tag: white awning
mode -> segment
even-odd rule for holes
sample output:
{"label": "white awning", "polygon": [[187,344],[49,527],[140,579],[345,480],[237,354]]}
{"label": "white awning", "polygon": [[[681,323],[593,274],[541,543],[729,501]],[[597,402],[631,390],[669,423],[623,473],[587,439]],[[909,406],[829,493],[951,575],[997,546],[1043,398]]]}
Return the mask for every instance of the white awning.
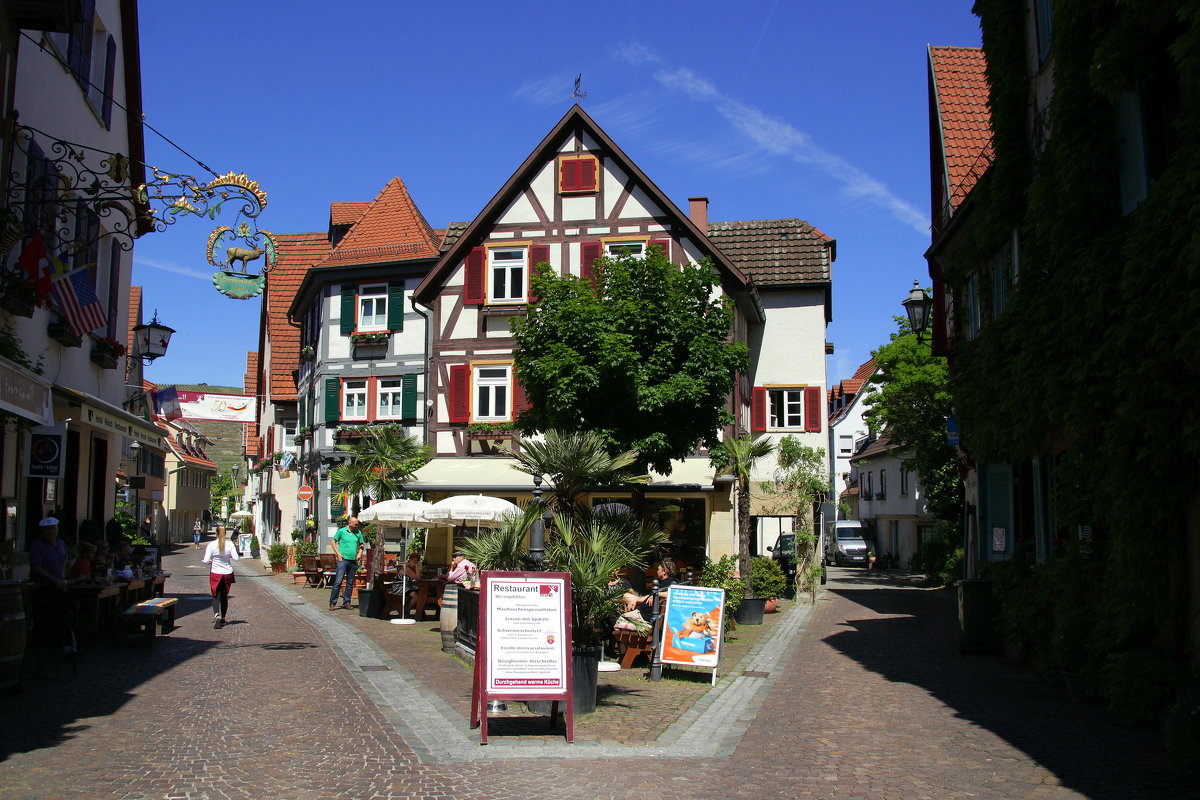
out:
{"label": "white awning", "polygon": [[715,470],[707,457],[700,457],[671,461],[672,468],[671,475],[663,476],[651,470],[650,475],[650,487],[656,491],[667,487],[686,488],[695,491],[712,491],[715,477]]}
{"label": "white awning", "polygon": [[81,410],[76,420],[99,429],[123,435],[156,449],[165,450],[161,429],[152,423],[93,395],[71,388],[55,385],[54,391],[72,401],[71,405],[78,405]]}
{"label": "white awning", "polygon": [[[508,458],[438,457],[417,471],[413,479],[405,484],[406,489],[416,491],[467,492],[528,492],[533,490],[532,477],[513,468],[514,461]],[[715,472],[708,457],[673,461],[671,475],[665,476],[651,471],[649,488],[653,491],[668,489],[681,489],[693,491],[712,491]]]}

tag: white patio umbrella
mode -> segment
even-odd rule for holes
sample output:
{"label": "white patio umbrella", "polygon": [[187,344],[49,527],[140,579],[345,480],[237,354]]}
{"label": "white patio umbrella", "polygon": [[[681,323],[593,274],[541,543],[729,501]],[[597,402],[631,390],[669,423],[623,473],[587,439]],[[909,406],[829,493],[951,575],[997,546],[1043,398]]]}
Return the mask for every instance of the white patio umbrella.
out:
{"label": "white patio umbrella", "polygon": [[234,512],[229,515],[232,518],[247,518],[252,516],[251,512],[244,510],[239,510]]}
{"label": "white patio umbrella", "polygon": [[[402,527],[404,531],[404,540],[403,555],[407,557],[410,540],[408,523],[424,522],[422,514],[433,505],[423,501],[402,498],[378,502],[361,511],[358,515],[359,522],[376,522],[387,527]],[[392,621],[395,625],[415,624],[415,620],[408,619],[406,615],[406,601],[402,605],[401,618]],[[407,572],[401,567],[402,586],[401,597],[406,599],[407,587]]]}
{"label": "white patio umbrella", "polygon": [[520,509],[514,504],[500,498],[478,495],[461,495],[445,498],[435,503],[423,513],[423,520],[436,525],[464,525],[473,524],[477,527],[499,527],[508,517],[520,514]]}

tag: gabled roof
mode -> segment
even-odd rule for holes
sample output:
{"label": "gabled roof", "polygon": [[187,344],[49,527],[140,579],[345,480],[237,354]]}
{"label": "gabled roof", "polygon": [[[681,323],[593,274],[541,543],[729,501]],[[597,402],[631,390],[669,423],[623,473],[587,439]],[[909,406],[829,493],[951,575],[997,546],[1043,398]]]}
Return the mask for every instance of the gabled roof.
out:
{"label": "gabled roof", "polygon": [[415,204],[400,178],[392,178],[371,203],[331,203],[331,219],[337,218],[336,206],[366,206],[349,231],[317,267],[337,267],[424,258],[436,258],[439,252],[440,240]]}
{"label": "gabled roof", "polygon": [[522,191],[532,180],[536,171],[557,152],[564,138],[579,129],[596,141],[601,149],[641,184],[651,199],[672,217],[672,224],[678,224],[703,250],[710,250],[728,291],[732,289],[753,292],[753,286],[745,274],[708,239],[707,233],[700,230],[646,175],[616,144],[579,105],[575,103],[457,238],[443,252],[442,256],[414,292],[414,299],[425,304],[431,301],[456,265],[464,259],[467,250],[478,245],[499,215],[508,207],[517,193]]}
{"label": "gabled roof", "polygon": [[986,75],[986,58],[982,48],[944,47],[930,45],[928,49],[931,79],[941,146],[943,179],[950,211],[955,210],[967,196],[992,160],[992,131],[990,126],[989,87]]}
{"label": "gabled roof", "polygon": [[326,235],[322,233],[276,234],[278,245],[276,265],[268,274],[264,298],[265,323],[270,344],[270,370],[265,395],[270,401],[289,401],[296,399],[296,385],[292,374],[299,366],[300,329],[288,323],[287,313],[305,274],[330,251]]}
{"label": "gabled roof", "polygon": [[828,397],[830,401],[840,397],[850,398],[847,403],[829,418],[829,424],[833,424],[847,415],[863,387],[878,368],[873,358],[860,365],[851,378],[841,380],[829,389]]}
{"label": "gabled roof", "polygon": [[830,264],[836,257],[836,242],[805,221],[794,219],[716,222],[709,223],[708,238],[761,289],[778,288],[802,285],[825,285],[831,282]]}

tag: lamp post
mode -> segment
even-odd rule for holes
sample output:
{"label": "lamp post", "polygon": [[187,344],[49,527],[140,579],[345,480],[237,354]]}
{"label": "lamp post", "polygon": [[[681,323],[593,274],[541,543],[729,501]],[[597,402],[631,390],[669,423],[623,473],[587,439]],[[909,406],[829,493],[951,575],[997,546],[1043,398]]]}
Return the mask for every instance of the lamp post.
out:
{"label": "lamp post", "polygon": [[[539,515],[530,528],[530,555],[540,565],[544,559],[545,537],[545,525],[543,515]],[[541,486],[543,481],[541,476],[533,476],[534,488],[532,492],[535,504],[541,505],[542,501],[542,491]]]}
{"label": "lamp post", "polygon": [[919,281],[914,280],[914,286],[902,303],[906,311],[912,331],[916,334],[918,344],[923,343],[922,334],[929,328],[932,300],[929,296],[920,286]]}
{"label": "lamp post", "polygon": [[134,490],[135,499],[134,508],[134,512],[135,520],[141,520],[139,489],[143,479],[138,473],[140,473],[140,465],[139,461],[141,445],[138,441],[133,441],[130,446],[133,456],[133,462],[135,475],[130,476],[130,484]]}
{"label": "lamp post", "polygon": [[137,349],[132,355],[145,363],[149,363],[165,354],[171,337],[175,330],[159,322],[157,318],[157,309],[155,311],[151,322],[139,324],[133,328],[134,340]]}

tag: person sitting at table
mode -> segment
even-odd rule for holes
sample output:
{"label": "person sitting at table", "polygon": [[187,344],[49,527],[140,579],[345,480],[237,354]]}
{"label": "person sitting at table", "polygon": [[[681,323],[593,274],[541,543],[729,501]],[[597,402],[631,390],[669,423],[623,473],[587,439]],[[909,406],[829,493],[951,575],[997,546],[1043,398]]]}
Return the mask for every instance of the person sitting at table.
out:
{"label": "person sitting at table", "polygon": [[405,604],[406,608],[418,590],[417,583],[421,574],[421,558],[419,553],[414,551],[409,554],[406,560],[399,568],[393,577],[393,582],[389,588],[389,593],[399,595],[403,589],[405,593]]}
{"label": "person sitting at table", "polygon": [[34,626],[44,625],[46,633],[61,639],[64,654],[71,656],[76,653],[74,636],[70,620],[70,603],[65,576],[67,557],[65,545],[58,537],[58,520],[53,517],[46,517],[39,522],[39,538],[31,544],[29,557],[30,577],[35,584],[30,596],[34,614]]}
{"label": "person sitting at table", "polygon": [[132,578],[132,547],[127,540],[122,540],[117,544],[112,557],[112,565],[117,574],[124,573],[123,577]]}
{"label": "person sitting at table", "polygon": [[66,576],[67,580],[88,579],[93,578],[92,561],[96,552],[96,545],[82,540],[79,544],[77,557],[68,569]]}
{"label": "person sitting at table", "polygon": [[109,549],[109,545],[106,540],[102,540],[96,544],[92,559],[92,575],[96,577],[107,577],[107,571],[111,566],[111,555]]}
{"label": "person sitting at table", "polygon": [[464,554],[460,551],[454,551],[450,566],[450,570],[445,577],[446,583],[455,583],[464,581],[475,574],[476,570],[476,565],[466,559]]}
{"label": "person sitting at table", "polygon": [[[674,582],[676,567],[674,561],[669,558],[662,558],[656,566],[657,597],[665,601],[667,590]],[[635,605],[636,609],[641,613],[642,617],[648,621],[652,619],[653,611],[653,603],[655,596],[653,592],[636,598]]]}

